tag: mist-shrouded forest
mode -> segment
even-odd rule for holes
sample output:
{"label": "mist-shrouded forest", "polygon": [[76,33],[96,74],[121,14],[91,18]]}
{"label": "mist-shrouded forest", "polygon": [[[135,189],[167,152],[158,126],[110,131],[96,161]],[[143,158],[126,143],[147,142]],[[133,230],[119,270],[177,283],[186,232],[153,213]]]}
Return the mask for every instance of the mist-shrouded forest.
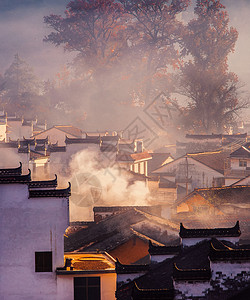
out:
{"label": "mist-shrouded forest", "polygon": [[247,118],[250,85],[249,80],[249,62],[247,52],[249,41],[248,12],[250,8],[248,1],[235,1],[201,0],[194,1],[184,0],[146,0],[140,1],[128,0],[54,1],[12,1],[1,1],[0,37],[1,41],[0,74],[0,110],[4,110],[10,115],[15,113],[30,119],[37,116],[39,121],[46,120],[49,125],[60,124],[73,124],[85,130],[122,130],[139,115],[158,135],[163,130],[170,140],[179,133],[218,133],[229,132],[236,122]]}

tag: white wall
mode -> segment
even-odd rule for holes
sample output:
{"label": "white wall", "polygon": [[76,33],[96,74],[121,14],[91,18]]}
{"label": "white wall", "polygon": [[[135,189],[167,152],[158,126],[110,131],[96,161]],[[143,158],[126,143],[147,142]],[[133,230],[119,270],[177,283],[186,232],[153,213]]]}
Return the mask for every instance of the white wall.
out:
{"label": "white wall", "polygon": [[[24,184],[0,184],[0,218],[1,222],[0,231],[0,238],[1,242],[0,247],[0,272],[1,276],[0,287],[0,300],[19,300],[23,299],[36,300],[52,300],[56,299],[57,289],[57,285],[55,269],[64,265],[64,252],[63,237],[65,230],[68,225],[68,201],[64,198],[28,198],[28,186]],[[49,273],[35,273],[35,251],[52,251],[53,267],[53,272]]]}
{"label": "white wall", "polygon": [[5,140],[6,142],[6,124],[2,124],[1,122],[0,127],[0,141],[1,141]]}
{"label": "white wall", "polygon": [[177,294],[175,298],[176,299],[183,299],[183,296],[185,296],[184,300],[185,299],[193,299],[193,297],[200,297],[205,295],[205,291],[209,288],[210,288],[210,284],[209,281],[201,281],[203,282],[196,281],[192,282],[184,281],[177,281],[179,282],[174,281],[174,288],[178,290],[181,294]]}

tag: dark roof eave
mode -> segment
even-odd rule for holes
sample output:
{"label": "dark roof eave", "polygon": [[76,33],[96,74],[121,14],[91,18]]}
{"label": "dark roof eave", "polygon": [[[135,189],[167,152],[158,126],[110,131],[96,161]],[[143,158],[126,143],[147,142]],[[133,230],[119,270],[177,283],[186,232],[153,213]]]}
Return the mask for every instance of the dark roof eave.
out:
{"label": "dark roof eave", "polygon": [[29,190],[29,198],[41,198],[50,197],[55,198],[53,197],[62,198],[66,198],[70,196],[71,194],[71,185],[69,181],[69,187],[65,189],[59,189],[47,190],[49,189],[43,190]]}
{"label": "dark roof eave", "polygon": [[234,227],[230,228],[224,228],[204,229],[188,229],[184,227],[182,223],[180,223],[180,229],[179,236],[182,238],[191,238],[218,237],[238,237],[242,234],[241,233],[239,226],[239,221],[237,221]]}
{"label": "dark roof eave", "polygon": [[46,187],[57,187],[57,176],[55,173],[55,179],[43,181],[33,181],[29,182],[29,188],[33,188]]}

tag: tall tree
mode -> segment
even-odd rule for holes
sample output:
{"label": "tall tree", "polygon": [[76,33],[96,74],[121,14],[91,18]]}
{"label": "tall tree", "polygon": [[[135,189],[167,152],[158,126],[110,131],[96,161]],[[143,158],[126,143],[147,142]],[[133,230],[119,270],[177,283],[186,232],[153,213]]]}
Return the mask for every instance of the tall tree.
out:
{"label": "tall tree", "polygon": [[66,50],[77,52],[77,58],[84,61],[85,66],[93,70],[100,69],[100,66],[106,65],[112,62],[118,55],[118,50],[114,41],[115,36],[119,26],[118,21],[122,8],[115,0],[75,0],[74,1],[70,1],[65,12],[65,16],[55,15],[45,16],[44,21],[48,26],[54,30],[43,40],[46,42],[50,42],[56,45],[56,46],[63,45]]}
{"label": "tall tree", "polygon": [[173,67],[177,66],[180,58],[177,46],[183,33],[184,26],[177,18],[178,14],[183,12],[188,7],[190,0],[144,0],[140,1],[134,0],[119,0],[123,5],[127,18],[126,23],[126,27],[127,39],[129,43],[130,57],[134,62],[136,81],[140,83],[145,102],[147,102],[160,81],[164,83],[166,89],[166,84],[169,78],[169,70]]}
{"label": "tall tree", "polygon": [[228,55],[234,51],[234,47],[238,36],[238,33],[235,28],[229,27],[229,18],[224,6],[222,5],[220,0],[197,0],[195,10],[196,17],[189,22],[187,26],[187,33],[184,38],[184,49],[183,53],[190,55],[191,59],[185,63],[181,70],[182,74],[180,82],[180,87],[181,93],[188,97],[189,103],[187,114],[187,118],[192,125],[195,131],[210,133],[215,131],[221,133],[225,128],[233,120],[236,113],[246,105],[241,100],[238,91],[238,79],[236,75],[228,70]]}
{"label": "tall tree", "polygon": [[[125,78],[129,79],[128,87],[133,89],[137,82],[137,88],[146,100],[148,99],[151,91],[153,82],[166,76],[167,65],[173,65],[179,58],[177,50],[175,46],[179,40],[182,28],[181,22],[177,21],[176,15],[184,11],[190,0],[144,0],[140,1],[130,0],[122,0],[118,1],[110,0],[77,0],[69,2],[64,17],[56,15],[51,15],[44,18],[45,23],[54,30],[45,39],[46,42],[51,42],[57,46],[62,45],[69,51],[74,51],[78,54],[74,64],[79,70],[79,66],[90,74],[94,79],[98,78],[98,88],[107,86],[107,78],[110,79],[110,73],[112,73],[112,80],[116,81],[120,78]],[[121,84],[126,85],[125,81]]]}
{"label": "tall tree", "polygon": [[16,54],[12,63],[9,68],[5,71],[4,76],[4,80],[5,84],[4,87],[5,91],[4,98],[5,104],[6,102],[7,109],[22,113],[26,111],[27,109],[31,109],[34,104],[34,97],[38,96],[39,90],[39,84],[38,80],[34,74],[32,69],[25,61],[20,58],[18,54]]}

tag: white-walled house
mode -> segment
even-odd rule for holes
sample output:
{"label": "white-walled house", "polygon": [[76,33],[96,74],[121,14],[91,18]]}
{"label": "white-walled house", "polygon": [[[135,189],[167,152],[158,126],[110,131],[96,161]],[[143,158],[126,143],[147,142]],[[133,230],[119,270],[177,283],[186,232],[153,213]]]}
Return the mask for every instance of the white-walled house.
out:
{"label": "white-walled house", "polygon": [[106,253],[68,253],[64,254],[64,237],[65,231],[69,224],[69,197],[71,193],[71,187],[64,189],[57,189],[57,178],[43,181],[31,181],[31,172],[22,176],[22,165],[16,168],[0,169],[0,218],[1,222],[0,233],[1,242],[0,247],[0,300],[17,300],[21,299],[38,300],[76,300],[80,299],[95,300],[114,300],[116,284],[115,261],[111,256]]}
{"label": "white-walled house", "polygon": [[158,169],[152,172],[152,173],[170,181],[186,189],[186,194],[192,191],[196,188],[203,188],[208,187],[219,186],[223,183],[224,179],[224,164],[225,154],[219,151],[217,152],[208,152],[191,154],[187,154],[171,162],[164,165]]}
{"label": "white-walled house", "polygon": [[136,265],[130,266],[117,263],[116,267],[117,275],[117,300],[125,300],[134,299],[138,300],[149,299],[161,299],[182,300],[205,299],[209,300],[230,299],[232,295],[237,299],[249,299],[247,298],[237,298],[237,294],[249,288],[250,272],[250,245],[239,245],[237,242],[241,233],[238,221],[235,226],[231,228],[197,229],[187,229],[181,224],[180,230],[181,244],[178,246],[156,246],[149,242],[149,251],[152,266],[146,265]]}
{"label": "white-walled house", "polygon": [[39,300],[46,299],[59,299],[57,296],[57,288],[56,269],[64,265],[64,243],[63,236],[69,222],[68,211],[68,200],[70,193],[70,188],[59,190],[51,187],[49,182],[34,182],[30,187],[31,179],[30,171],[27,175],[21,175],[21,167],[13,169],[0,169],[0,214],[1,224],[0,237],[1,241],[0,272],[1,276],[0,287],[0,299],[12,300],[21,299]]}
{"label": "white-walled house", "polygon": [[231,185],[246,177],[250,175],[250,143],[247,143],[242,146],[230,154],[229,158],[227,162],[227,167],[225,170],[225,185]]}

